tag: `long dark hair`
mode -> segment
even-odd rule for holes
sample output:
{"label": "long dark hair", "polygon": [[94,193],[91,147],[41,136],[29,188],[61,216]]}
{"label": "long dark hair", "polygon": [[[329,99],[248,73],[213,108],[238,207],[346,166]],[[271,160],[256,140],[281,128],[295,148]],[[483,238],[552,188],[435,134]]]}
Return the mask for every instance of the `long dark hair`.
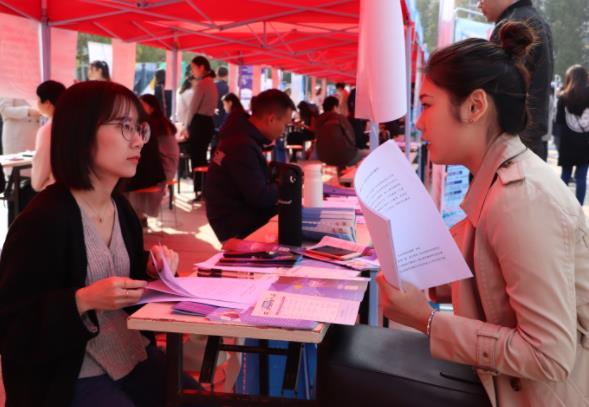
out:
{"label": "long dark hair", "polygon": [[203,79],[207,77],[211,77],[213,78],[216,76],[214,72],[211,68],[211,67],[210,63],[206,57],[200,55],[196,55],[192,60],[191,63],[192,63],[198,66],[204,66],[204,67],[207,72],[203,77]]}
{"label": "long dark hair", "polygon": [[89,64],[89,65],[95,69],[99,70],[100,71],[103,78],[107,81],[111,81],[110,70],[109,72],[109,67],[106,61],[97,60],[93,61]]}
{"label": "long dark hair", "polygon": [[244,111],[243,105],[242,104],[239,98],[233,93],[226,93],[222,98],[223,101],[231,102],[231,113],[232,113],[236,111]]}
{"label": "long dark hair", "polygon": [[176,126],[164,115],[160,106],[159,102],[155,96],[150,94],[145,94],[139,97],[141,100],[153,109],[152,113],[149,116],[150,118],[163,124],[167,134],[176,134],[177,130]]}
{"label": "long dark hair", "polygon": [[301,101],[297,106],[301,120],[308,126],[311,126],[315,122],[318,117],[317,111],[313,108],[311,104],[305,101]]}
{"label": "long dark hair", "polygon": [[536,43],[536,36],[532,28],[522,22],[506,22],[500,29],[500,44],[481,39],[468,39],[434,52],[424,70],[426,75],[433,83],[447,91],[450,95],[452,103],[457,108],[475,89],[482,89],[491,96],[497,111],[499,125],[502,131],[514,135],[524,130],[528,124],[527,93],[530,81],[530,75],[524,64],[527,55]]}
{"label": "long dark hair", "polygon": [[182,94],[186,91],[192,87],[192,80],[194,80],[194,78],[191,74],[190,76],[186,77],[180,88],[179,93]]}
{"label": "long dark hair", "polygon": [[589,75],[586,69],[582,66],[577,64],[572,66],[567,69],[565,77],[565,82],[563,87],[559,94],[568,110],[573,114],[578,116],[582,115],[584,110],[589,107]]}
{"label": "long dark hair", "polygon": [[117,83],[105,81],[86,81],[70,86],[58,99],[51,127],[51,146],[50,151],[52,171],[56,181],[72,189],[90,190],[93,188],[90,177],[94,165],[93,152],[95,148],[97,131],[100,126],[114,120],[119,120],[128,115],[134,109],[137,113],[139,123],[145,122],[148,118],[138,98],[131,90]]}

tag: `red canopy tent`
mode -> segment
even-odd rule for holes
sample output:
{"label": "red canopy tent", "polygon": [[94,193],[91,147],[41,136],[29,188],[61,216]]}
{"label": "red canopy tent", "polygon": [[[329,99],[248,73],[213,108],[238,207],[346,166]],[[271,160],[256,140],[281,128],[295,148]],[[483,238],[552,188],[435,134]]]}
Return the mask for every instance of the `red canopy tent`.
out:
{"label": "red canopy tent", "polygon": [[[179,0],[0,0],[0,13],[8,13],[40,21],[43,28],[56,27],[106,36],[122,40],[166,49],[198,52],[236,64],[267,65],[298,73],[350,83],[355,81],[358,43],[359,0],[235,0],[215,1]],[[405,22],[411,22],[405,0],[401,0]],[[45,36],[44,48],[49,49],[50,40]]]}

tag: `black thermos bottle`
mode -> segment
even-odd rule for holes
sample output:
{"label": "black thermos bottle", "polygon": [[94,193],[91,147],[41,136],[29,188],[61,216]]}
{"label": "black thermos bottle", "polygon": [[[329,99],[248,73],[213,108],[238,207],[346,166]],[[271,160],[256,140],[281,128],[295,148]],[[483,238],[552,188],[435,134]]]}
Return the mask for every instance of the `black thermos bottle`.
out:
{"label": "black thermos bottle", "polygon": [[279,244],[294,246],[301,246],[302,242],[302,193],[303,173],[300,167],[294,164],[272,163],[276,170],[279,181],[278,220],[278,236]]}

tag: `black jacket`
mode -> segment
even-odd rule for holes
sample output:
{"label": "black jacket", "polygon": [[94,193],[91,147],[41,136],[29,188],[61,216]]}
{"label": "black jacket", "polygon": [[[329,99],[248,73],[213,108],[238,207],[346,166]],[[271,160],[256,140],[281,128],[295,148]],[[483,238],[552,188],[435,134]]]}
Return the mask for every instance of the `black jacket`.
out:
{"label": "black jacket", "polygon": [[[573,166],[589,164],[589,126],[580,129],[578,128],[574,131],[568,127],[566,120],[566,116],[564,100],[560,98],[557,104],[557,111],[555,123],[555,130],[560,136],[558,166]],[[589,109],[589,104],[586,108]]]}
{"label": "black jacket", "polygon": [[[16,219],[9,230],[0,259],[0,350],[4,382],[7,398],[6,406],[67,406],[71,404],[74,388],[83,360],[87,341],[97,334],[87,330],[78,313],[75,298],[75,291],[86,284],[87,261],[81,213],[73,197],[65,187],[55,183],[39,193]],[[123,197],[116,193],[112,195],[116,203],[121,230],[130,259],[130,277],[136,279],[147,279],[145,268],[147,259],[144,249],[141,226],[133,210]],[[91,310],[88,315],[98,325],[95,313]]]}
{"label": "black jacket", "polygon": [[262,152],[262,146],[269,143],[258,130],[247,120],[242,120],[240,126],[230,126],[230,132],[220,136],[221,140],[209,165],[205,187],[206,210],[209,223],[220,241],[235,237],[243,238],[267,222],[270,218],[276,214],[276,206],[278,198],[278,187],[270,178],[270,173],[264,156]]}
{"label": "black jacket", "polygon": [[492,41],[499,43],[499,33],[501,25],[508,21],[524,21],[531,25],[539,37],[539,43],[531,52],[526,62],[527,67],[531,74],[531,80],[527,103],[531,116],[531,120],[526,130],[520,134],[521,140],[529,147],[533,147],[529,144],[539,141],[548,133],[549,105],[551,90],[551,82],[553,77],[554,61],[551,28],[533,6],[531,0],[520,0],[507,8],[499,18],[491,37]]}
{"label": "black jacket", "polygon": [[315,146],[319,160],[329,165],[342,166],[347,166],[357,156],[357,150],[354,130],[346,117],[336,112],[326,112],[319,116],[317,123],[315,132],[316,136],[316,144]]}

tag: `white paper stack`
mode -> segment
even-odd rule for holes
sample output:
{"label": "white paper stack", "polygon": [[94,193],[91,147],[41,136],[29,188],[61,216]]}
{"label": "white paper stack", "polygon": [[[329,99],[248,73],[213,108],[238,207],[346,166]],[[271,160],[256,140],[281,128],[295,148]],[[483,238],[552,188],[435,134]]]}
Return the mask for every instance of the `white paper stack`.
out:
{"label": "white paper stack", "polygon": [[167,263],[164,258],[163,267],[160,273],[160,279],[149,283],[139,304],[154,302],[181,301],[189,301],[236,309],[246,309],[255,303],[262,293],[266,291],[278,277],[273,275],[269,275],[254,279],[228,278],[174,277]]}
{"label": "white paper stack", "polygon": [[407,281],[421,289],[440,285],[473,276],[427,191],[394,141],[388,141],[375,150],[362,162],[355,176],[355,186],[379,260],[381,267],[388,282],[397,287],[401,287],[401,281]]}

